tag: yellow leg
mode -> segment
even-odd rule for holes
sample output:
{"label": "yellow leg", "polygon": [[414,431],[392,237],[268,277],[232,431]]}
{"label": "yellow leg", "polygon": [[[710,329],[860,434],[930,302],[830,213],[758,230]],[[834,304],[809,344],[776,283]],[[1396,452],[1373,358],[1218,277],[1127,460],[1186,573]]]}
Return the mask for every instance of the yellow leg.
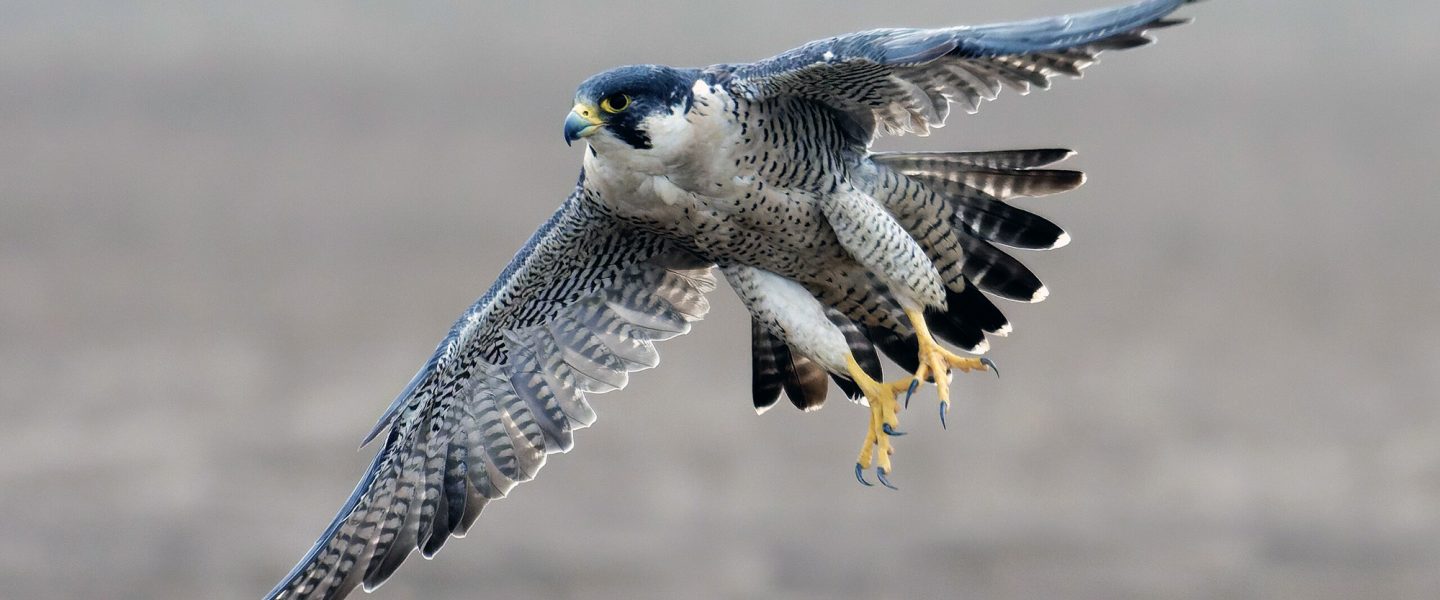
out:
{"label": "yellow leg", "polygon": [[856,464],[856,477],[862,484],[871,485],[863,476],[863,471],[875,466],[877,477],[884,486],[893,488],[886,476],[892,469],[890,459],[893,449],[890,438],[895,435],[904,435],[898,432],[898,412],[901,408],[897,398],[900,393],[908,391],[914,380],[910,378],[887,383],[877,381],[864,372],[852,356],[847,355],[846,359],[848,372],[867,399],[871,413],[866,436]]}
{"label": "yellow leg", "polygon": [[995,368],[990,359],[960,356],[944,348],[933,338],[924,319],[923,311],[907,309],[905,311],[915,329],[919,346],[919,366],[914,374],[915,381],[923,383],[928,380],[935,382],[941,405],[941,414],[942,426],[949,403],[949,375],[951,370],[958,370],[962,372],[981,371]]}

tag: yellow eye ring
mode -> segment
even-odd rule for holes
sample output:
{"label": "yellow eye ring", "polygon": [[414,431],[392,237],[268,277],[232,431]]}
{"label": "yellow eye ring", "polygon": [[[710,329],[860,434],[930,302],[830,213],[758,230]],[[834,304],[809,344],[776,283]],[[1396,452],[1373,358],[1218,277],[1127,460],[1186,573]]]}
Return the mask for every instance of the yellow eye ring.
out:
{"label": "yellow eye ring", "polygon": [[600,108],[608,113],[615,114],[619,113],[627,109],[631,103],[631,99],[628,95],[622,94],[618,94],[601,99]]}

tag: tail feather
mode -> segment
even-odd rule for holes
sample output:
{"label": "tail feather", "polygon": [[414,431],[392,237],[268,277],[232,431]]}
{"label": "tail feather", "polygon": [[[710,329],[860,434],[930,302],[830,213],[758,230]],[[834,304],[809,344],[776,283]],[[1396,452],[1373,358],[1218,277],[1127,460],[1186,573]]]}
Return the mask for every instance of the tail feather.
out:
{"label": "tail feather", "polygon": [[942,340],[972,353],[981,354],[988,350],[988,343],[985,338],[984,332],[976,325],[963,318],[959,318],[946,311],[927,309],[925,313],[925,319],[932,333]]}
{"label": "tail feather", "polygon": [[986,240],[1021,249],[1042,250],[1061,247],[1069,243],[1069,235],[1061,228],[1050,221],[1033,213],[1017,208],[997,199],[991,195],[972,188],[957,185],[950,189],[944,189],[943,193],[958,204],[956,215],[960,226],[968,233]]}
{"label": "tail feather", "polygon": [[958,183],[975,188],[1000,199],[1007,199],[1017,197],[1038,197],[1051,195],[1075,189],[1084,183],[1085,177],[1081,171],[1058,169],[994,169],[977,167],[952,176]]}
{"label": "tail feather", "polygon": [[853,401],[858,399],[863,396],[863,392],[857,384],[851,379],[833,373],[829,375],[845,396]]}
{"label": "tail feather", "polygon": [[902,179],[916,182],[948,202],[961,230],[985,240],[1023,249],[1050,249],[1066,245],[1070,238],[1060,227],[1042,217],[1004,202],[1004,198],[1053,194],[1073,189],[1084,183],[1084,174],[1077,171],[1030,168],[1053,163],[1066,157],[1071,153],[1058,148],[974,153],[885,153],[871,156],[875,162]]}
{"label": "tail feather", "polygon": [[980,238],[965,235],[960,237],[966,257],[963,266],[964,276],[983,291],[1008,299],[1023,302],[1038,302],[1048,297],[1048,290],[1030,270],[1017,260]]}
{"label": "tail feather", "polygon": [[887,357],[906,372],[913,373],[919,368],[919,346],[918,341],[914,334],[910,332],[901,333],[891,329],[880,327],[866,327],[865,331],[867,336],[878,349]]}
{"label": "tail feather", "polygon": [[790,361],[781,363],[787,369],[783,387],[787,396],[795,407],[805,412],[817,410],[823,406],[828,390],[825,370],[816,363],[809,359],[791,352],[786,348]]}
{"label": "tail feather", "polygon": [[1053,148],[968,152],[890,152],[872,153],[872,159],[898,170],[915,169],[929,169],[941,165],[964,165],[995,169],[1026,169],[1046,166],[1065,160],[1075,154],[1073,150]]}
{"label": "tail feather", "polygon": [[[870,155],[877,172],[869,179],[872,195],[914,235],[947,280],[944,309],[928,308],[924,315],[932,333],[947,343],[979,355],[989,350],[987,335],[1007,336],[1012,326],[986,294],[1023,302],[1039,302],[1049,292],[1031,270],[993,244],[1025,249],[1048,249],[1066,245],[1070,236],[1049,220],[1006,203],[1005,198],[1046,195],[1071,190],[1085,182],[1079,171],[1040,168],[1066,159],[1074,153],[1065,149],[1042,148],[985,152],[880,153]],[[916,371],[918,345],[913,331],[903,324],[864,320],[867,335],[876,348],[907,371]],[[948,221],[951,227],[939,227],[950,236],[934,238],[937,224]],[[1054,61],[1070,60],[1067,56],[1055,55]]]}
{"label": "tail feather", "polygon": [[959,315],[985,332],[993,335],[1006,336],[1011,330],[1011,326],[1004,314],[975,286],[967,281],[963,290],[956,292],[952,289],[947,290],[947,305],[949,314]]}
{"label": "tail feather", "polygon": [[[826,310],[830,319],[844,335],[851,354],[864,372],[871,378],[878,380],[883,378],[882,367],[874,345],[861,328],[835,308],[830,308]],[[846,396],[852,400],[858,400],[863,394],[854,381],[847,377],[832,373],[831,377]]]}
{"label": "tail feather", "polygon": [[965,186],[1003,200],[1022,197],[1042,197],[1070,191],[1084,184],[1085,176],[1081,171],[1058,169],[1019,169],[976,167],[965,165],[952,165],[944,168],[930,169],[905,169],[897,171],[907,176],[922,181],[936,188],[948,188],[954,185]]}
{"label": "tail feather", "polygon": [[982,354],[988,351],[989,345],[986,334],[1005,336],[1011,330],[1008,321],[1001,311],[974,285],[962,280],[963,288],[959,291],[947,287],[947,308],[944,312],[932,309],[926,312],[926,320],[933,332],[943,340],[974,354]]}
{"label": "tail feather", "polygon": [[783,348],[784,342],[769,334],[759,320],[752,319],[752,399],[756,412],[762,414],[777,404],[783,388],[783,379],[777,355]]}
{"label": "tail feather", "polygon": [[757,413],[764,413],[777,403],[782,389],[793,405],[805,411],[816,410],[823,405],[827,393],[826,372],[821,366],[805,357],[794,354],[785,341],[771,334],[758,320],[752,319],[752,399]]}
{"label": "tail feather", "polygon": [[1060,149],[1038,149],[989,152],[954,152],[878,153],[870,155],[872,160],[906,176],[946,181],[975,188],[1000,198],[1044,196],[1071,190],[1083,184],[1085,176],[1079,171],[1056,169],[1037,169],[1069,157],[1073,152]]}

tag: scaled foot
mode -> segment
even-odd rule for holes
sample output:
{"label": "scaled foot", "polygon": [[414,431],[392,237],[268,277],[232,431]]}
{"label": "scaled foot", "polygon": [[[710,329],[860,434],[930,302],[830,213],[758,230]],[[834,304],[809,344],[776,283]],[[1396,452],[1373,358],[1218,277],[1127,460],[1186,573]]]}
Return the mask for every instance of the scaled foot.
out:
{"label": "scaled foot", "polygon": [[898,397],[902,393],[911,393],[915,384],[915,378],[907,378],[891,382],[881,382],[872,378],[861,369],[852,357],[847,357],[848,372],[868,401],[870,414],[866,437],[855,466],[855,474],[860,483],[868,486],[873,485],[864,478],[864,471],[874,466],[876,478],[887,488],[898,489],[887,480],[892,469],[890,457],[894,450],[890,438],[905,434],[898,430],[898,413],[901,408]]}
{"label": "scaled foot", "polygon": [[915,329],[919,347],[919,366],[914,375],[915,382],[920,383],[931,381],[935,383],[940,402],[940,420],[944,427],[950,401],[949,396],[950,373],[954,369],[962,372],[992,370],[998,374],[998,370],[990,359],[982,357],[967,357],[953,353],[942,346],[932,337],[921,311],[905,310]]}

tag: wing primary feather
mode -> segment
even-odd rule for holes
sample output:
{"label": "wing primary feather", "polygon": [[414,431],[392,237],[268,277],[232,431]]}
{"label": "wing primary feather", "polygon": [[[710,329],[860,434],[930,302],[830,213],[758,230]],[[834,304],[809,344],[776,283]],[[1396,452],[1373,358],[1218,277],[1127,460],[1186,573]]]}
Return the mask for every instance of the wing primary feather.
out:
{"label": "wing primary feather", "polygon": [[[1048,88],[1054,75],[1078,76],[1102,51],[1134,48],[1152,42],[1143,32],[1179,24],[1185,20],[1166,17],[1190,0],[1147,0],[1128,5],[1058,17],[986,25],[935,29],[879,29],[818,40],[759,62],[743,65],[717,65],[704,70],[714,81],[728,85],[734,95],[754,102],[789,95],[822,102],[846,115],[853,139],[867,142],[879,133],[923,135],[944,123],[950,99],[961,101],[969,113],[978,110],[981,101],[995,99],[1001,85],[1011,86],[1023,94],[1033,88]],[[912,89],[918,88],[926,98],[922,103]]]}
{"label": "wing primary feather", "polygon": [[573,446],[573,437],[568,419],[556,400],[554,395],[545,385],[545,380],[539,373],[523,370],[532,364],[514,363],[509,368],[509,382],[516,395],[524,400],[536,422],[544,435],[547,451],[566,452]]}
{"label": "wing primary feather", "polygon": [[462,316],[368,435],[367,442],[386,430],[385,443],[338,514],[297,565],[267,596],[270,600],[340,598],[358,586],[371,591],[386,581],[413,550],[432,557],[451,535],[464,535],[490,500],[504,496],[519,482],[535,476],[548,453],[569,449],[571,429],[591,424],[595,417],[582,390],[608,389],[624,382],[611,374],[655,366],[652,342],[682,333],[709,308],[703,294],[715,287],[706,262],[670,249],[668,242],[591,211],[579,200],[584,190],[577,190],[515,257],[495,285]]}
{"label": "wing primary feather", "polygon": [[[421,491],[421,500],[417,529],[417,544],[422,556],[426,558],[432,557],[434,553],[430,548],[438,549],[448,535],[448,525],[445,521],[449,514],[448,498],[445,481],[448,459],[448,439],[438,431],[434,431],[429,438],[429,447],[424,465],[424,486]],[[443,427],[443,420],[436,424]]]}
{"label": "wing primary feather", "polygon": [[418,511],[412,509],[415,499],[413,494],[423,483],[423,474],[419,467],[424,455],[412,454],[404,463],[397,481],[396,491],[382,521],[382,529],[378,537],[374,558],[366,571],[364,582],[366,589],[374,589],[387,580],[411,552],[415,549],[418,532]]}

